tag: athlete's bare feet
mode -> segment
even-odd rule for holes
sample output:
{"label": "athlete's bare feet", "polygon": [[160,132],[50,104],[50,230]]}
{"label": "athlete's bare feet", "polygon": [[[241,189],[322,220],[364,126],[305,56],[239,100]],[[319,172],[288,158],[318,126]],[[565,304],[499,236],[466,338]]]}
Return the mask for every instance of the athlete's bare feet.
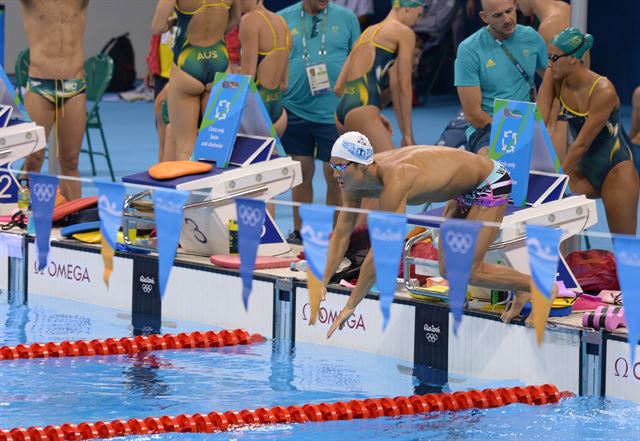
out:
{"label": "athlete's bare feet", "polygon": [[510,323],[512,319],[520,315],[523,308],[531,299],[531,294],[528,292],[517,292],[509,308],[505,310],[501,316],[501,320],[505,323]]}

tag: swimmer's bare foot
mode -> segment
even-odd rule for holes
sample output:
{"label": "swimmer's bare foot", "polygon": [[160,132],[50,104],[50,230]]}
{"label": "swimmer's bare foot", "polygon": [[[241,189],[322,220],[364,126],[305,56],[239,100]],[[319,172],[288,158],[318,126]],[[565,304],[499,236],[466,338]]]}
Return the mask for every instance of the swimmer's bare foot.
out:
{"label": "swimmer's bare foot", "polygon": [[531,299],[531,294],[527,292],[517,292],[510,307],[501,315],[501,320],[505,323],[510,323],[512,319],[520,315],[523,308]]}

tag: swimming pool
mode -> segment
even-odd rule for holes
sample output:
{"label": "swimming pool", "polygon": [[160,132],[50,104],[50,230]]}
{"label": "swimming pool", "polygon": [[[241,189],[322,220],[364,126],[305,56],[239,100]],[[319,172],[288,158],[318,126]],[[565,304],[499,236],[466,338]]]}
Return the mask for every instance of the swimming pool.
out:
{"label": "swimming pool", "polygon": [[[2,361],[0,372],[0,427],[5,429],[89,421],[140,418],[152,416],[202,413],[349,400],[432,392],[440,388],[421,383],[404,360],[313,344],[297,344],[293,350],[270,341],[246,346],[183,350],[171,350],[125,355]],[[618,439],[637,439],[640,435],[639,405],[620,400],[585,397],[564,399],[558,404],[535,406],[517,404],[495,409],[444,412],[375,419],[245,427],[240,430],[215,434],[172,434],[132,436],[127,439],[386,439],[402,440],[425,439],[487,439],[497,437],[509,439],[600,439],[614,436]],[[111,309],[31,295],[29,306],[0,305],[0,345],[66,339],[70,340],[113,337],[130,335],[126,315]],[[450,376],[443,390],[452,391],[521,384],[516,381],[497,382]],[[174,323],[172,333],[200,329],[196,323]]]}

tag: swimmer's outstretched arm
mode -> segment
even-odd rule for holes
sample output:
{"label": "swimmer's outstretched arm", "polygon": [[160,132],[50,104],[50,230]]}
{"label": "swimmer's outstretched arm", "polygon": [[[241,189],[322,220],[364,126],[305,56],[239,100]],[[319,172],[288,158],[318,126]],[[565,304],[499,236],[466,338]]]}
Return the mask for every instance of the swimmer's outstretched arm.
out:
{"label": "swimmer's outstretched arm", "polygon": [[[336,271],[349,246],[351,233],[356,223],[358,217],[358,213],[347,211],[340,211],[337,220],[335,227],[330,240],[325,271],[323,278],[323,287],[327,286],[330,279]],[[343,206],[351,208],[359,208],[361,204],[361,198],[343,192],[342,195]]]}
{"label": "swimmer's outstretched arm", "polygon": [[[369,292],[375,280],[375,272],[373,264],[373,253],[371,248],[361,266],[357,285],[353,290],[345,306],[327,333],[327,338],[330,338],[335,331],[344,327],[344,324],[354,312],[357,306],[366,296]],[[380,207],[382,211],[389,211],[399,213],[405,213],[408,190],[408,185],[398,182],[398,179],[390,179],[395,183],[385,187],[380,196]]]}

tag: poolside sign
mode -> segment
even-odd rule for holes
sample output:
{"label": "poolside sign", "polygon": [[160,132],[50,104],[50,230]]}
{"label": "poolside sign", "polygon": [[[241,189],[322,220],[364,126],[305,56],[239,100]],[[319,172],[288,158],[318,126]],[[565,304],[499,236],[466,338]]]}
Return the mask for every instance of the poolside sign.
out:
{"label": "poolside sign", "polygon": [[514,205],[522,207],[526,205],[529,186],[529,175],[531,170],[552,173],[562,173],[561,167],[540,112],[534,103],[497,99],[494,103],[494,111],[490,138],[489,157],[503,164],[511,176],[513,183],[512,197]]}
{"label": "poolside sign", "polygon": [[231,156],[238,134],[268,137],[274,139],[279,153],[284,156],[284,151],[262,100],[257,89],[250,76],[221,73],[217,73],[214,82],[198,133],[193,156],[194,160],[215,161],[218,168],[225,168],[229,166]]}
{"label": "poolside sign", "polygon": [[[17,119],[24,122],[31,121],[23,105],[15,93],[13,86],[1,65],[0,67],[0,104],[3,109],[3,115],[7,116],[2,118],[2,123],[1,127],[6,127],[10,119]],[[7,108],[11,108],[12,110],[7,112]]]}

